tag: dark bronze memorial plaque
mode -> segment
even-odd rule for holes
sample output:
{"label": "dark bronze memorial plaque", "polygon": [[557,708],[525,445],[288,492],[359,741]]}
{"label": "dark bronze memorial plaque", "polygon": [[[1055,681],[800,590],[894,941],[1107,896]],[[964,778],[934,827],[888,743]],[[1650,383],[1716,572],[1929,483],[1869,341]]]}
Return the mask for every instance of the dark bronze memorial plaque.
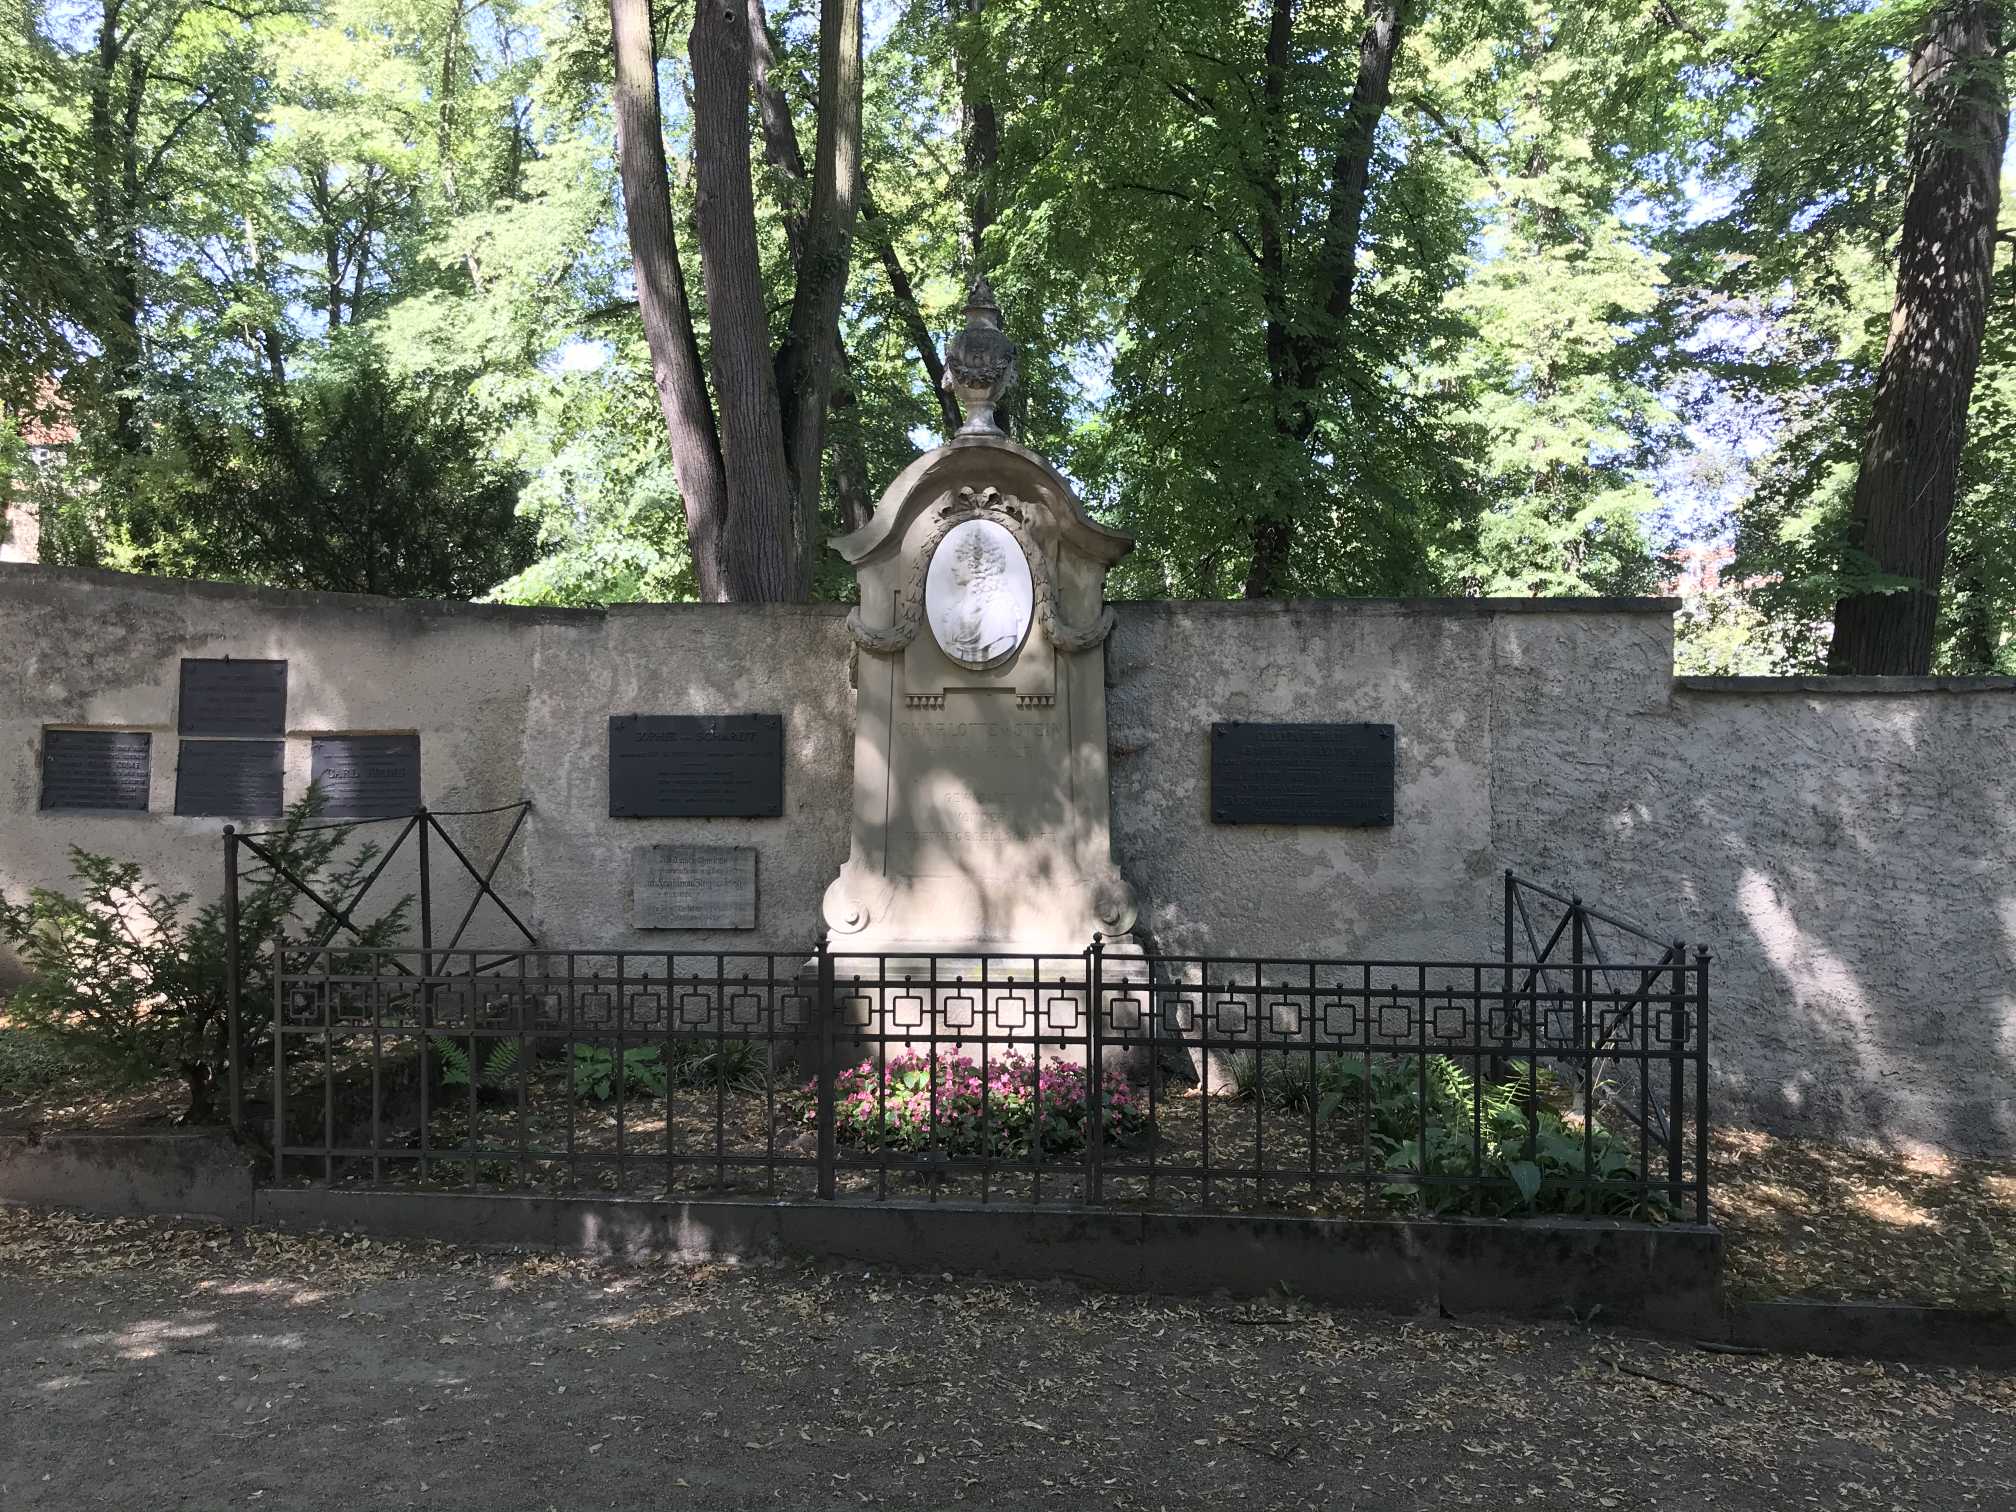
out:
{"label": "dark bronze memorial plaque", "polygon": [[624,714],[609,719],[609,812],[612,817],[776,817],[783,812],[782,715],[657,716]]}
{"label": "dark bronze memorial plaque", "polygon": [[278,736],[284,734],[287,675],[285,660],[185,659],[181,662],[178,733],[187,736]]}
{"label": "dark bronze memorial plaque", "polygon": [[40,808],[45,811],[147,811],[151,772],[151,735],[143,732],[47,729],[43,733]]}
{"label": "dark bronze memorial plaque", "polygon": [[323,814],[331,818],[375,818],[413,813],[421,804],[420,739],[417,734],[316,736],[312,739],[311,777],[324,799]]}
{"label": "dark bronze memorial plaque", "polygon": [[184,739],[179,742],[175,809],[176,815],[204,817],[272,817],[282,814],[283,740],[218,740]]}
{"label": "dark bronze memorial plaque", "polygon": [[1214,823],[1350,826],[1389,826],[1394,822],[1395,730],[1393,725],[1358,723],[1234,723],[1213,724],[1211,755],[1211,808]]}

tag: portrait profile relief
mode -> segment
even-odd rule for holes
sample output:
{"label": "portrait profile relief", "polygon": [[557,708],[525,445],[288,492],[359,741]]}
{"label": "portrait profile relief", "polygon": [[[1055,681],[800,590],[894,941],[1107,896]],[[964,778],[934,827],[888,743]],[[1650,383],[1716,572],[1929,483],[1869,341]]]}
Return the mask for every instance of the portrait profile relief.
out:
{"label": "portrait profile relief", "polygon": [[926,618],[939,645],[952,660],[971,667],[987,666],[1012,653],[1023,641],[1033,612],[1033,584],[1028,562],[1014,536],[998,522],[980,519],[963,521],[948,532],[935,550],[927,572],[925,598]]}

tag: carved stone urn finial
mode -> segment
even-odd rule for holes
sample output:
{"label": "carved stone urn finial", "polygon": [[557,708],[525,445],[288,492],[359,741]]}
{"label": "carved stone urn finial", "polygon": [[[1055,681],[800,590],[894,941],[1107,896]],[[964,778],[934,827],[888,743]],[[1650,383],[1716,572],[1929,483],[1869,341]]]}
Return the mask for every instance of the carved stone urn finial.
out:
{"label": "carved stone urn finial", "polygon": [[958,434],[1005,435],[995,416],[996,407],[1016,382],[1016,347],[1003,333],[1001,311],[983,274],[972,285],[965,308],[966,325],[947,345],[943,386],[953,392],[966,419]]}

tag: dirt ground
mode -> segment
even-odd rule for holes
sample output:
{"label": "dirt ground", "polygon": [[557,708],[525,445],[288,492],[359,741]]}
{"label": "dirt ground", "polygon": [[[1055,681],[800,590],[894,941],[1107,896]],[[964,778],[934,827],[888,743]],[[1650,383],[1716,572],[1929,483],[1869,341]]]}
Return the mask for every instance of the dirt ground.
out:
{"label": "dirt ground", "polygon": [[1711,1353],[1565,1323],[1520,1326],[1413,1321],[1270,1302],[1234,1305],[801,1265],[628,1269],[571,1259],[0,1209],[0,1508],[695,1508],[992,1507],[1433,1509],[1448,1508],[2016,1508],[2016,1374]]}

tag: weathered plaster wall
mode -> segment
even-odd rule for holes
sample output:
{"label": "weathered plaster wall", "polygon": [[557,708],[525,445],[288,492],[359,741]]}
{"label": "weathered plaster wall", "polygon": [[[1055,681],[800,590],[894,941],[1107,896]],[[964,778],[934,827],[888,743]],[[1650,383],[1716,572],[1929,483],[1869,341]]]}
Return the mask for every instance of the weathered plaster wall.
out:
{"label": "weathered plaster wall", "polygon": [[[31,885],[64,885],[70,845],[139,860],[162,886],[208,899],[220,885],[222,820],[175,817],[176,703],[181,657],[285,658],[289,663],[286,798],[295,799],[307,786],[312,733],[419,731],[424,799],[436,809],[477,809],[530,798],[535,806],[495,884],[546,943],[666,949],[810,948],[820,894],[845,857],[852,716],[842,609],[793,607],[535,610],[278,592],[75,570],[0,566],[0,891],[17,898]],[[607,799],[606,734],[610,714],[760,712],[785,715],[785,817],[776,819],[610,820]],[[754,932],[637,932],[629,923],[631,848],[654,843],[749,845],[758,853],[759,928]],[[132,816],[40,815],[40,731],[49,724],[146,729],[154,734],[151,812]],[[510,816],[444,821],[480,865],[503,840]],[[436,915],[452,927],[472,893],[446,855],[436,862]],[[486,902],[463,943],[497,945],[517,938]],[[390,899],[415,890],[416,871],[398,860],[376,887]],[[398,825],[359,829],[389,841]]]}
{"label": "weathered plaster wall", "polygon": [[[1162,948],[1276,954],[1493,959],[1499,949],[1505,867],[1643,922],[1657,934],[1712,948],[1713,1056],[1719,1107],[1782,1127],[1935,1142],[1960,1151],[2016,1152],[2016,680],[1673,679],[1670,604],[1506,602],[1125,605],[1109,656],[1116,850],[1143,899],[1143,927]],[[1208,822],[1208,728],[1213,719],[1377,719],[1400,727],[1396,823],[1389,831],[1214,826]]]}
{"label": "weathered plaster wall", "polygon": [[[1720,1106],[1773,1124],[1942,1142],[1958,1150],[2016,1152],[2016,683],[1674,680],[1670,606],[1657,600],[1123,605],[1107,656],[1115,852],[1142,901],[1142,933],[1164,949],[1491,960],[1499,949],[1501,876],[1507,866],[1714,949],[1715,1071]],[[217,885],[221,821],[172,817],[177,670],[181,656],[281,656],[289,659],[289,797],[305,786],[308,732],[419,730],[427,801],[442,809],[533,799],[536,808],[499,881],[547,943],[661,949],[803,949],[814,937],[821,893],[846,856],[853,717],[843,610],[677,606],[551,612],[290,594],[44,568],[0,566],[0,891],[64,881],[69,844],[141,859],[165,884],[209,896]],[[1399,727],[1397,817],[1391,830],[1216,826],[1208,818],[1208,727],[1222,720],[1387,720]],[[611,713],[783,712],[786,817],[772,820],[609,820],[605,721]],[[631,846],[660,842],[747,844],[759,848],[759,929],[743,933],[636,932],[628,921]],[[155,732],[153,813],[133,819],[38,815],[40,730],[47,724],[103,724]],[[478,925],[471,940],[504,941],[500,928]]]}

